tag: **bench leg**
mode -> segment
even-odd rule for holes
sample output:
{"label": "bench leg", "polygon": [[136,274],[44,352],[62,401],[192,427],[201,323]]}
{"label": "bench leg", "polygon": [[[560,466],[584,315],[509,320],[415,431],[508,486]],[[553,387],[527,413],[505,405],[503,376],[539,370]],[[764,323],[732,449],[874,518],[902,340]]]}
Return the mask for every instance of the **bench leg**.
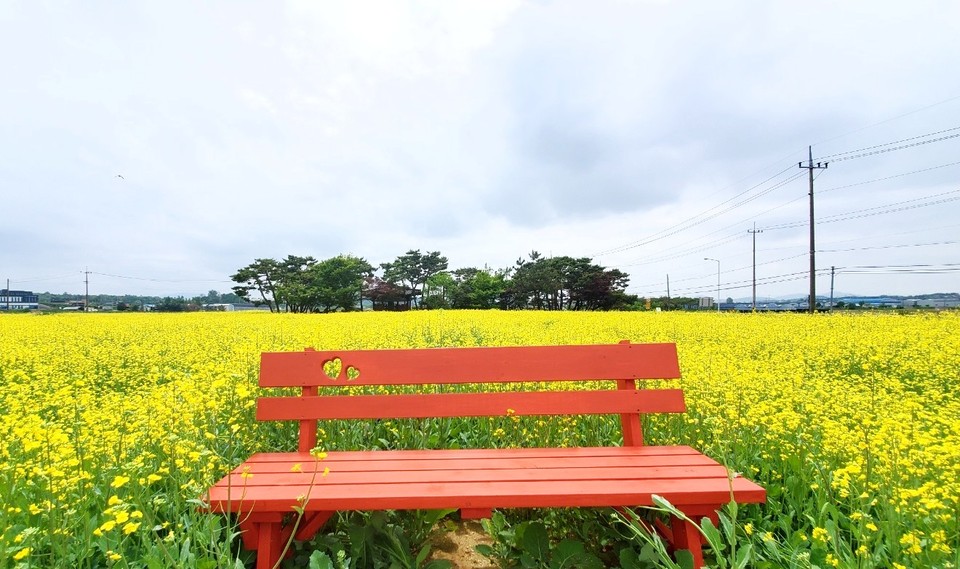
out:
{"label": "bench leg", "polygon": [[283,545],[281,538],[281,526],[279,522],[262,522],[257,524],[258,541],[257,554],[257,569],[273,569],[278,566]]}
{"label": "bench leg", "polygon": [[687,549],[692,554],[695,568],[700,568],[704,567],[701,534],[693,522],[682,519],[678,517],[671,516],[671,544],[675,550]]}
{"label": "bench leg", "polygon": [[295,540],[304,541],[310,540],[331,517],[334,512],[323,511],[319,512],[306,513],[295,535]]}
{"label": "bench leg", "polygon": [[248,514],[240,523],[245,548],[257,550],[257,569],[273,569],[278,566],[285,542],[283,536],[282,525],[284,514],[276,512],[270,513],[258,513]]}
{"label": "bench leg", "polygon": [[490,519],[492,515],[492,508],[460,508],[460,515],[462,520]]}

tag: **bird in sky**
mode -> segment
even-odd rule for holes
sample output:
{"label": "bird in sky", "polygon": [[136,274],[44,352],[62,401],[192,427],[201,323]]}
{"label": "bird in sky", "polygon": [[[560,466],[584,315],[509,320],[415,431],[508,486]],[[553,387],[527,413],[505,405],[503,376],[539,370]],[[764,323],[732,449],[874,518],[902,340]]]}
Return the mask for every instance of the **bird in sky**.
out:
{"label": "bird in sky", "polygon": [[125,179],[121,174],[117,174],[116,177],[121,179]]}

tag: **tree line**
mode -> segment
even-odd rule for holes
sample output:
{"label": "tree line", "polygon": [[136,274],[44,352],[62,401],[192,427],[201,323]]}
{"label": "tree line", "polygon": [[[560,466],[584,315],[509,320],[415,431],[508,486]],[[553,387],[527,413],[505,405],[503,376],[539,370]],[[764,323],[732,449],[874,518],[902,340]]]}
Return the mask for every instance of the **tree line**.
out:
{"label": "tree line", "polygon": [[637,302],[637,297],[624,293],[630,277],[621,271],[600,266],[590,259],[565,256],[547,258],[535,251],[508,268],[495,270],[473,267],[449,270],[448,259],[437,251],[423,253],[419,250],[411,250],[391,261],[375,266],[361,257],[342,255],[323,260],[308,256],[289,255],[283,259],[257,259],[230,276],[237,285],[232,289],[238,297],[269,308],[273,312],[325,312],[358,310],[367,307],[377,310],[440,309],[482,309],[607,310],[628,308]]}

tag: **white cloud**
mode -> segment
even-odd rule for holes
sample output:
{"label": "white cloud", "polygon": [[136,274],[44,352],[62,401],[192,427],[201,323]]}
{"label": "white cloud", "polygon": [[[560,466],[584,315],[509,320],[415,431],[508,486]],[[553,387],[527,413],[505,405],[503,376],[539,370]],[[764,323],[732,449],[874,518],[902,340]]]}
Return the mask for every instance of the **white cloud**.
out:
{"label": "white cloud", "polygon": [[[960,125],[960,99],[917,111],[960,94],[953,47],[960,28],[960,5],[933,1],[915,3],[812,4],[798,14],[792,7],[756,2],[683,4],[648,2],[589,5],[577,2],[289,2],[282,7],[220,3],[184,6],[131,3],[120,6],[3,4],[0,17],[9,33],[0,38],[0,64],[6,73],[0,104],[17,111],[0,115],[0,181],[4,198],[27,196],[28,206],[6,206],[0,239],[37,244],[34,253],[5,249],[0,261],[13,281],[90,266],[104,273],[171,280],[169,293],[202,292],[255,257],[352,252],[379,264],[409,249],[441,250],[455,266],[506,266],[535,249],[545,254],[593,255],[668,233],[649,244],[600,255],[600,262],[631,272],[636,293],[653,294],[669,272],[678,291],[703,292],[714,281],[704,256],[721,257],[731,283],[741,280],[750,257],[747,230],[806,218],[804,177],[706,221],[694,217],[786,168],[793,174],[809,143],[822,156]],[[817,231],[826,249],[949,241],[958,204],[827,224]],[[818,199],[818,212],[825,216],[957,188],[956,166],[827,193]],[[958,139],[847,162],[835,162],[816,182],[825,189],[955,161]],[[767,231],[758,238],[758,274],[785,275],[805,270],[805,228]],[[956,257],[957,246],[937,246],[822,253],[820,266],[940,262]],[[936,276],[854,277],[845,290],[900,292],[958,289],[950,274]],[[768,285],[766,294],[803,291],[806,283],[800,280]],[[142,281],[114,280],[101,285],[119,293]]]}

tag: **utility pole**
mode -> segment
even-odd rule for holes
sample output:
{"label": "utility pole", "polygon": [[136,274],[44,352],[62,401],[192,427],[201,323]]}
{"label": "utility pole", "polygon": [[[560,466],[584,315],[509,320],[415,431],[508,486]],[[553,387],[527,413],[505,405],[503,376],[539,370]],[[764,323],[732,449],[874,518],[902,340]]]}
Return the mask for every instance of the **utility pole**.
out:
{"label": "utility pole", "polygon": [[754,221],[753,230],[748,230],[748,233],[752,234],[753,246],[753,270],[752,293],[752,311],[756,313],[756,234],[764,232],[761,230],[756,230],[756,225]]}
{"label": "utility pole", "polygon": [[814,166],[812,159],[812,146],[808,146],[808,155],[809,159],[807,167],[800,162],[798,167],[808,169],[809,173],[809,204],[810,218],[809,223],[810,239],[809,253],[810,265],[810,278],[809,311],[812,315],[816,311],[815,258],[815,235],[814,212],[814,175],[813,171],[816,169],[826,169],[829,163],[818,163]]}
{"label": "utility pole", "polygon": [[717,262],[717,311],[719,315],[720,309],[720,286],[721,282],[720,277],[720,262],[718,259],[708,258],[704,258],[704,260],[713,261]]}
{"label": "utility pole", "polygon": [[834,284],[835,266],[831,266],[831,270],[830,301],[830,307],[831,313],[834,303]]}
{"label": "utility pole", "polygon": [[666,277],[666,284],[667,300],[670,300],[670,287],[669,274],[667,274]]}
{"label": "utility pole", "polygon": [[84,308],[84,312],[89,311],[89,276],[90,272],[87,267],[84,272],[85,276],[85,293]]}

